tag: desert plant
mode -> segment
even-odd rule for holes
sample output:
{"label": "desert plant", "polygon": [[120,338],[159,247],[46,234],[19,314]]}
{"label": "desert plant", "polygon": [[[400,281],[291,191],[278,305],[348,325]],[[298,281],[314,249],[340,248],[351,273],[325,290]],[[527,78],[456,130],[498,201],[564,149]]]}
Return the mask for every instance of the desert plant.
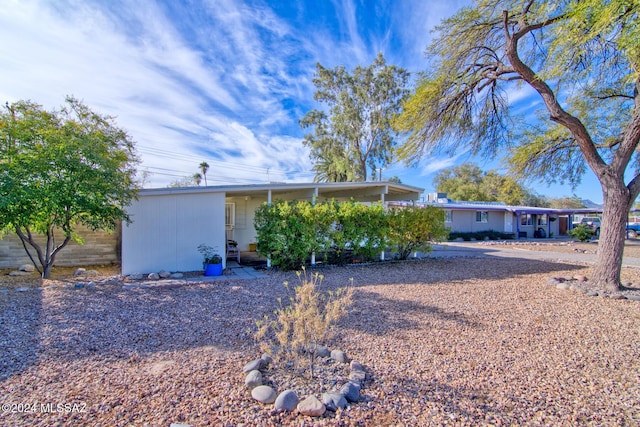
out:
{"label": "desert plant", "polygon": [[[306,358],[308,362],[310,379],[314,377],[315,360],[318,347],[328,339],[333,325],[346,314],[348,307],[352,304],[353,287],[349,286],[325,293],[320,292],[323,276],[315,273],[309,276],[304,268],[296,273],[301,283],[293,288],[293,294],[289,299],[290,304],[286,306],[282,302],[282,298],[277,299],[280,305],[274,312],[275,319],[267,315],[262,319],[256,322],[258,328],[254,336],[260,343],[263,350],[272,353],[275,358],[293,359],[296,366],[300,366],[300,360]],[[285,281],[284,286],[289,290],[289,284]],[[277,352],[273,353],[273,348],[278,348]]]}
{"label": "desert plant", "polygon": [[425,208],[415,207],[407,207],[390,210],[388,214],[390,226],[390,243],[396,246],[399,259],[407,259],[412,252],[419,251],[431,251],[431,242],[442,241],[448,236],[449,229],[445,227],[444,214],[444,210],[430,206]]}
{"label": "desert plant", "polygon": [[575,227],[567,232],[570,237],[575,238],[583,242],[589,241],[593,237],[594,233],[592,228],[585,224],[580,224]]}
{"label": "desert plant", "polygon": [[314,249],[316,240],[315,226],[303,213],[308,208],[309,202],[299,202],[277,201],[270,205],[265,203],[255,211],[254,224],[258,237],[257,251],[271,259],[272,264],[285,270],[291,270],[299,268]]}
{"label": "desert plant", "polygon": [[386,243],[388,227],[388,220],[384,207],[380,204],[373,204],[368,206],[352,201],[336,204],[335,217],[335,224],[330,234],[330,238],[336,261],[340,263],[345,260],[344,254],[349,252],[366,259],[372,259],[383,250]]}
{"label": "desert plant", "polygon": [[222,263],[222,259],[221,254],[217,253],[217,249],[210,246],[201,243],[198,247],[198,251],[202,254],[203,258],[203,264],[218,264]]}

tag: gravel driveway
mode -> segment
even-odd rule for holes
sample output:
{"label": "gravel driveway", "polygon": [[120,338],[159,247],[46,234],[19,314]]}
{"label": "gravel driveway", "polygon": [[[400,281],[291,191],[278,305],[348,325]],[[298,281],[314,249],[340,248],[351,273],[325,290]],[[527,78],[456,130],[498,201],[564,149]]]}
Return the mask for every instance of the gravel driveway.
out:
{"label": "gravel driveway", "polygon": [[[640,302],[586,296],[547,285],[548,278],[590,274],[589,267],[519,259],[489,259],[459,258],[323,269],[327,290],[346,285],[352,276],[356,290],[354,303],[329,346],[342,349],[366,366],[369,378],[363,390],[363,401],[337,413],[329,413],[321,418],[306,418],[296,414],[280,413],[253,401],[243,382],[242,365],[260,354],[251,336],[257,319],[273,310],[278,296],[284,295],[283,281],[296,282],[295,274],[268,272],[266,278],[253,281],[225,281],[155,289],[143,288],[125,289],[117,282],[81,289],[48,287],[41,291],[0,293],[0,397],[3,408],[0,425],[49,426],[167,426],[178,422],[195,426],[314,425],[423,425],[640,425]],[[639,270],[624,269],[624,280],[639,285]]]}

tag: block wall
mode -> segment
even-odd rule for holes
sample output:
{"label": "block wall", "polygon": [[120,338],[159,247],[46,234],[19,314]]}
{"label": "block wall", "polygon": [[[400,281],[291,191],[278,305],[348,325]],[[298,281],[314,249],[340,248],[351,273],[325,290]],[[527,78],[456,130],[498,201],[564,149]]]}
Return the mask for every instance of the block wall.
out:
{"label": "block wall", "polygon": [[[86,241],[82,246],[72,240],[69,244],[58,253],[54,265],[61,266],[80,266],[97,265],[120,264],[121,260],[121,227],[110,233],[102,231],[93,231],[81,226],[77,229],[79,235]],[[0,268],[4,269],[8,268],[12,269],[31,262],[25,251],[21,241],[14,232],[0,237]],[[45,237],[40,234],[36,239],[44,249],[46,242]],[[56,243],[63,242],[63,233],[56,233]],[[32,250],[33,255],[36,260],[37,254]]]}

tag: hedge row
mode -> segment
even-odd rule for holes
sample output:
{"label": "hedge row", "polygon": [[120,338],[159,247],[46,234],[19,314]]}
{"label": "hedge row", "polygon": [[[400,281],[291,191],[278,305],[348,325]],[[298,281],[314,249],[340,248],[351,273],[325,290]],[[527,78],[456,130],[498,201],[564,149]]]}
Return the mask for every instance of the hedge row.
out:
{"label": "hedge row", "polygon": [[466,241],[477,240],[507,240],[516,238],[514,233],[504,233],[492,230],[484,230],[486,231],[472,232],[450,232],[449,235],[448,240],[462,239]]}
{"label": "hedge row", "polygon": [[272,265],[288,270],[295,269],[306,263],[312,253],[316,253],[316,259],[329,263],[343,263],[352,257],[367,260],[375,259],[380,253],[382,248],[390,248],[396,252],[401,259],[405,259],[414,251],[429,251],[431,242],[446,239],[448,231],[444,225],[444,211],[435,207],[420,208],[416,207],[396,208],[387,210],[380,204],[365,205],[353,202],[343,202],[329,201],[315,204],[305,201],[277,201],[272,204],[264,204],[255,211],[254,226],[257,232],[257,249],[259,253],[270,258]]}

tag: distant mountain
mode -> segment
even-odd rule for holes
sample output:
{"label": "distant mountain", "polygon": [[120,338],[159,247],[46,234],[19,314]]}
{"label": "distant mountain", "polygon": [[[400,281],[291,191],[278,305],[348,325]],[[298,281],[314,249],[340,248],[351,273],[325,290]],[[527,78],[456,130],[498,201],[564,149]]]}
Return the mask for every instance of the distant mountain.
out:
{"label": "distant mountain", "polygon": [[586,208],[602,209],[603,207],[603,205],[602,204],[598,204],[588,199],[581,199],[582,202]]}

